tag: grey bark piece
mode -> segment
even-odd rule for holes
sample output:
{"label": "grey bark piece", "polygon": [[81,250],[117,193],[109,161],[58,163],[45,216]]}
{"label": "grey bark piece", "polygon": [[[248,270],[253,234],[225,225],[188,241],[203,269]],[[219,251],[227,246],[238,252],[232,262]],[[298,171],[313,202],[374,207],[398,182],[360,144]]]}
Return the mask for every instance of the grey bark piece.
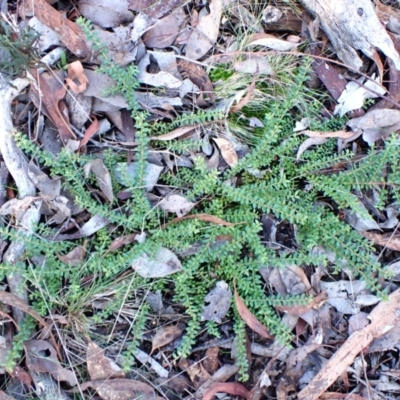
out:
{"label": "grey bark piece", "polygon": [[300,0],[304,7],[312,14],[319,17],[323,29],[329,38],[336,51],[339,58],[345,63],[353,68],[359,70],[362,65],[362,61],[355,50],[359,50],[372,59],[376,48],[380,50],[393,61],[397,70],[400,70],[400,57],[385,29],[381,24],[377,16],[370,0]]}

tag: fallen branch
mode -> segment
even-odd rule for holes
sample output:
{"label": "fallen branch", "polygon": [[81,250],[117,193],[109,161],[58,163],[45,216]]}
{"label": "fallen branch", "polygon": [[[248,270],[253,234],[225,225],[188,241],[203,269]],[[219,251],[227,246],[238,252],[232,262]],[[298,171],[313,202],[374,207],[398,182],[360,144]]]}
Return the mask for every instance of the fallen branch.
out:
{"label": "fallen branch", "polygon": [[389,296],[389,300],[380,302],[369,315],[371,323],[363,329],[352,334],[320,371],[302,391],[298,395],[298,400],[316,400],[345,372],[348,366],[352,364],[357,355],[363,351],[374,339],[379,337],[386,333],[394,327],[399,326],[400,322],[399,306],[400,302],[400,289],[398,289]]}

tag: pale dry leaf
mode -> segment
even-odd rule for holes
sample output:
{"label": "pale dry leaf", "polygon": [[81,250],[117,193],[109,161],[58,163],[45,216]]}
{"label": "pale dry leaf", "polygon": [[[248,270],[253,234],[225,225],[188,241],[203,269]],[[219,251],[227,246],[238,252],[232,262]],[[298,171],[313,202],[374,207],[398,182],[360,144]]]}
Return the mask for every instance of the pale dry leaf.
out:
{"label": "pale dry leaf", "polygon": [[3,204],[0,210],[0,215],[13,215],[19,220],[21,220],[23,216],[28,209],[34,201],[40,199],[40,197],[29,196],[25,196],[23,199],[19,199],[15,198],[10,200]]}
{"label": "pale dry leaf", "polygon": [[315,145],[320,145],[326,143],[328,139],[327,138],[319,137],[312,137],[307,139],[300,145],[300,146],[297,152],[296,158],[297,162],[301,157],[302,154],[309,148]]}
{"label": "pale dry leaf", "polygon": [[110,173],[104,163],[102,159],[96,159],[87,163],[84,167],[85,177],[88,178],[91,171],[95,176],[98,184],[102,192],[110,203],[113,203],[114,197],[112,186],[112,182]]}
{"label": "pale dry leaf", "polygon": [[273,75],[274,73],[273,69],[266,56],[260,56],[256,54],[247,57],[244,61],[237,61],[233,62],[233,68],[238,72],[249,74],[256,74]]}
{"label": "pale dry leaf", "polygon": [[114,251],[128,244],[133,243],[137,235],[136,233],[131,233],[133,234],[130,234],[118,237],[112,241],[106,252],[106,254],[110,252]]}
{"label": "pale dry leaf", "polygon": [[270,34],[263,34],[261,35],[257,35],[257,39],[250,42],[248,46],[262,46],[267,47],[273,50],[280,51],[291,51],[298,48],[299,43],[295,43],[281,39]]}
{"label": "pale dry leaf", "polygon": [[220,348],[217,346],[207,349],[205,356],[206,357],[203,363],[204,368],[206,369],[209,374],[214,374],[218,369],[220,365],[218,357]]}
{"label": "pale dry leaf", "polygon": [[54,178],[50,178],[38,167],[34,164],[30,163],[28,167],[28,174],[36,188],[40,190],[40,195],[53,199],[60,195],[61,189],[61,179]]}
{"label": "pale dry leaf", "polygon": [[224,0],[213,0],[209,5],[209,14],[206,7],[203,7],[199,14],[199,22],[191,34],[187,42],[186,49],[186,57],[193,60],[197,60],[206,54],[213,46],[217,39],[219,32],[219,28],[224,4]]}
{"label": "pale dry leaf", "polygon": [[341,131],[329,132],[321,132],[315,131],[305,130],[300,132],[300,133],[310,137],[325,138],[336,138],[347,139],[353,136],[355,132],[340,130]]}
{"label": "pale dry leaf", "polygon": [[171,274],[182,271],[182,267],[181,263],[178,258],[173,252],[166,248],[161,247],[158,251],[154,257],[144,254],[134,259],[131,266],[139,275],[145,278],[159,278],[171,275]]}
{"label": "pale dry leaf", "polygon": [[158,23],[144,34],[142,39],[144,43],[147,47],[154,48],[162,49],[172,45],[178,35],[179,32],[183,23],[187,17],[182,7],[179,8],[168,15],[159,20]]}
{"label": "pale dry leaf", "polygon": [[213,139],[219,148],[222,156],[223,158],[230,167],[234,167],[238,162],[238,156],[233,146],[230,141],[224,138],[215,138]]}
{"label": "pale dry leaf", "polygon": [[166,378],[169,374],[167,370],[159,363],[153,358],[149,355],[143,351],[139,349],[137,349],[134,355],[136,359],[140,361],[143,365],[147,365],[153,370],[157,373],[157,375],[163,378]]}
{"label": "pale dry leaf", "polygon": [[156,349],[164,346],[170,343],[181,336],[187,326],[184,323],[180,322],[173,325],[168,325],[160,327],[156,332],[152,339],[152,347],[151,354]]}
{"label": "pale dry leaf", "polygon": [[162,210],[175,213],[178,217],[182,217],[191,211],[191,210],[196,204],[189,201],[184,197],[176,194],[171,194],[165,198],[161,200],[161,201],[158,205]]}
{"label": "pale dry leaf", "polygon": [[213,321],[220,323],[230,309],[232,293],[228,285],[225,281],[217,281],[215,288],[210,291],[206,296],[204,300],[209,304],[203,307],[203,311],[201,316],[202,320]]}
{"label": "pale dry leaf", "polygon": [[[120,163],[116,164],[114,171],[116,180],[121,184],[129,187],[135,178],[137,174],[140,165],[136,162],[131,162],[127,167],[125,163]],[[162,165],[158,165],[151,163],[147,163],[146,168],[144,180],[145,187],[147,191],[151,191],[155,186],[164,167]],[[126,170],[127,177],[132,180],[129,182],[125,181],[123,172],[121,172]]]}
{"label": "pale dry leaf", "polygon": [[196,389],[210,379],[210,375],[203,366],[201,362],[200,363],[196,363],[191,360],[185,359],[181,359],[177,365],[188,374],[190,378],[193,383],[193,385]]}
{"label": "pale dry leaf", "polygon": [[125,23],[133,22],[134,16],[128,9],[129,5],[129,0],[103,0],[100,2],[96,0],[86,0],[79,4],[79,11],[85,18],[90,19],[91,22],[104,28],[110,28],[119,26]]}
{"label": "pale dry leaf", "polygon": [[83,391],[89,388],[95,389],[102,400],[131,400],[135,399],[158,400],[158,398],[151,386],[139,381],[127,379],[113,379],[111,380],[99,380],[86,382],[80,385]]}
{"label": "pale dry leaf", "polygon": [[338,99],[338,103],[335,108],[334,115],[338,114],[342,116],[350,111],[359,109],[364,105],[364,101],[369,98],[376,98],[381,95],[385,94],[386,90],[380,83],[380,78],[378,77],[375,78],[375,74],[373,74],[372,77],[363,84],[365,78],[361,77],[358,81],[353,82],[353,81],[348,82],[345,89],[342,93]]}
{"label": "pale dry leaf", "polygon": [[177,128],[170,132],[166,134],[164,134],[157,136],[152,136],[148,139],[152,140],[156,140],[167,141],[182,137],[182,136],[192,133],[195,129],[200,127],[199,123],[198,125],[189,125]]}
{"label": "pale dry leaf", "polygon": [[104,355],[104,350],[102,349],[96,344],[90,341],[86,353],[86,360],[88,372],[91,380],[105,380],[110,379],[125,378],[125,374],[119,366],[113,361]]}
{"label": "pale dry leaf", "polygon": [[392,109],[376,109],[368,112],[361,117],[350,119],[347,123],[348,126],[354,130],[359,129],[364,129],[382,128],[397,125],[400,121],[400,110]]}

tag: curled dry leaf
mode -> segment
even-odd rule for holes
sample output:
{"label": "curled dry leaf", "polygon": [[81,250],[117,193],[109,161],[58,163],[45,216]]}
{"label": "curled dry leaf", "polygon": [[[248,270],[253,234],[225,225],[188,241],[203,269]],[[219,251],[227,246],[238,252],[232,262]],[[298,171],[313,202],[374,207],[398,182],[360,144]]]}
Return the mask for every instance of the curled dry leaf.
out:
{"label": "curled dry leaf", "polygon": [[213,139],[219,148],[222,156],[225,161],[231,167],[235,166],[238,162],[238,156],[233,146],[227,139],[223,138],[215,138]]}
{"label": "curled dry leaf", "polygon": [[98,120],[94,115],[92,118],[92,122],[88,128],[86,130],[83,138],[81,139],[79,147],[81,148],[82,147],[86,145],[93,136],[99,129],[100,128],[100,124]]}
{"label": "curled dry leaf", "polygon": [[176,324],[164,326],[158,329],[156,333],[152,339],[152,347],[151,354],[156,349],[164,346],[170,343],[181,336],[186,327],[185,323],[180,322]]}
{"label": "curled dry leaf", "polygon": [[261,336],[268,339],[272,339],[273,338],[270,334],[266,327],[252,314],[238,294],[235,286],[235,301],[238,312],[241,317],[246,324],[253,330]]}
{"label": "curled dry leaf", "polygon": [[108,379],[125,378],[125,374],[119,366],[113,361],[104,355],[104,351],[99,346],[92,342],[90,342],[88,346],[86,354],[86,358],[87,366],[90,378],[94,381],[97,380]]}
{"label": "curled dry leaf", "polygon": [[22,199],[14,198],[4,203],[0,209],[0,215],[13,215],[19,220],[21,220],[23,216],[28,209],[34,201],[40,199],[40,197],[26,196]]}
{"label": "curled dry leaf", "polygon": [[201,92],[207,95],[212,103],[215,103],[216,100],[212,83],[205,70],[202,66],[182,59],[178,59],[177,64],[179,72],[184,76],[186,76],[199,88]]}
{"label": "curled dry leaf", "polygon": [[112,187],[112,182],[110,173],[104,164],[102,159],[96,159],[91,161],[84,166],[85,177],[88,178],[91,171],[95,176],[98,184],[101,190],[109,202],[112,203],[114,198]]}
{"label": "curled dry leaf", "polygon": [[182,266],[177,256],[171,251],[165,248],[160,248],[155,257],[151,257],[146,254],[141,255],[132,262],[132,268],[141,276],[145,278],[158,278],[167,276],[182,270]]}
{"label": "curled dry leaf", "polygon": [[[69,64],[68,67],[68,76],[66,79],[67,84],[73,92],[77,93],[81,93],[85,91],[87,87],[89,81],[85,73],[82,65],[80,61],[76,61]],[[78,84],[75,83],[74,80],[78,81]]]}
{"label": "curled dry leaf", "polygon": [[228,383],[217,383],[213,384],[211,388],[204,394],[203,400],[211,400],[215,394],[219,392],[226,393],[237,396],[241,396],[242,398],[250,400],[250,392],[241,384],[234,382],[230,382]]}

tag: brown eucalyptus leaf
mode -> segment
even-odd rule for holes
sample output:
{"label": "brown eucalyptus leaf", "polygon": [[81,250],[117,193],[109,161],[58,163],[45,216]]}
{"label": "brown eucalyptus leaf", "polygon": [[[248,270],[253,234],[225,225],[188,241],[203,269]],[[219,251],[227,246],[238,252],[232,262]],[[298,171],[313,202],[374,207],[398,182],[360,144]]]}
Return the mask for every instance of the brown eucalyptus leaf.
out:
{"label": "brown eucalyptus leaf", "polygon": [[185,323],[179,322],[179,323],[172,325],[163,326],[157,330],[156,334],[152,337],[152,348],[151,352],[158,348],[162,347],[170,343],[181,336],[186,327]]}
{"label": "brown eucalyptus leaf", "polygon": [[253,330],[261,336],[268,339],[272,339],[273,338],[270,334],[266,327],[254,316],[244,303],[240,297],[237,292],[236,287],[235,288],[235,301],[238,312],[241,317],[246,324]]}
{"label": "brown eucalyptus leaf", "polygon": [[148,139],[152,140],[156,140],[167,141],[175,139],[190,133],[200,126],[201,125],[197,124],[195,125],[189,125],[177,128],[170,132],[169,133],[157,136],[152,136]]}
{"label": "brown eucalyptus leaf", "polygon": [[162,226],[163,229],[170,225],[186,220],[197,219],[204,222],[207,222],[228,227],[235,226],[235,224],[234,223],[230,223],[221,219],[221,218],[208,214],[193,214],[175,218],[169,222],[163,225]]}
{"label": "brown eucalyptus leaf", "polygon": [[99,346],[92,342],[90,342],[87,349],[86,356],[87,367],[91,380],[103,380],[121,378],[125,378],[125,374],[119,366],[114,362],[110,359],[104,355],[104,351]]}
{"label": "brown eucalyptus leaf", "polygon": [[218,369],[220,364],[219,363],[218,356],[220,348],[217,346],[207,349],[207,350],[205,354],[205,360],[203,361],[203,365],[209,374],[213,375]]}
{"label": "brown eucalyptus leaf", "polygon": [[181,74],[186,77],[186,76],[199,88],[201,92],[207,95],[210,99],[213,104],[216,100],[212,83],[204,68],[201,66],[183,59],[178,59],[177,62],[178,69]]}
{"label": "brown eucalyptus leaf", "polygon": [[106,254],[112,251],[114,251],[126,245],[127,244],[133,243],[137,235],[136,233],[132,233],[124,236],[121,236],[113,240],[110,245],[106,252]]}
{"label": "brown eucalyptus leaf", "polygon": [[86,255],[86,241],[84,245],[85,246],[78,246],[73,249],[68,253],[64,255],[57,255],[57,258],[65,264],[71,266],[76,266],[80,265],[83,261]]}
{"label": "brown eucalyptus leaf", "polygon": [[223,393],[227,393],[236,396],[240,396],[245,399],[250,400],[250,392],[241,384],[234,382],[227,383],[217,383],[213,384],[211,388],[204,394],[203,400],[212,400],[214,395],[219,392]]}
{"label": "brown eucalyptus leaf", "polygon": [[33,11],[35,16],[44,24],[61,35],[61,39],[64,45],[76,56],[82,58],[86,58],[90,53],[85,40],[85,36],[79,26],[75,23],[64,17],[62,13],[58,11],[44,0],[26,0],[26,6]]}

